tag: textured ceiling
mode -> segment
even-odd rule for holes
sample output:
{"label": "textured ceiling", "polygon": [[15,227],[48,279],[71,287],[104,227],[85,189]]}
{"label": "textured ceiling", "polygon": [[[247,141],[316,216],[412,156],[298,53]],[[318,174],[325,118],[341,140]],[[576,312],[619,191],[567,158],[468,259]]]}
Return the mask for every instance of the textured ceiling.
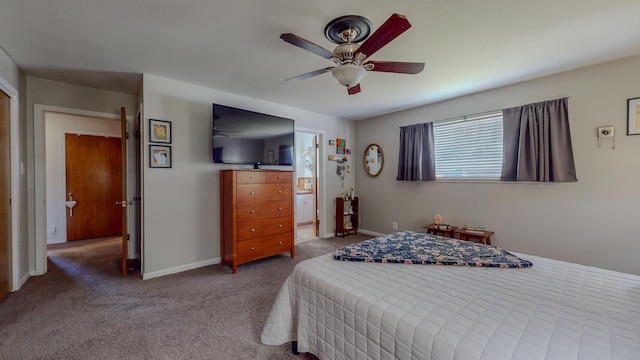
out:
{"label": "textured ceiling", "polygon": [[[351,119],[361,119],[623,57],[640,54],[640,0],[395,0],[312,1],[294,0],[183,0],[0,0],[0,46],[27,75],[103,89],[135,94],[140,84],[140,74],[147,73],[311,111]],[[372,56],[376,60],[426,62],[426,69],[416,76],[375,72],[368,73],[361,83],[362,93],[350,96],[329,73],[292,83],[285,83],[284,79],[333,65],[330,61],[279,40],[280,34],[291,32],[330,50],[336,46],[324,38],[324,28],[329,21],[342,15],[361,15],[371,20],[374,31],[393,13],[405,14],[413,27]]]}

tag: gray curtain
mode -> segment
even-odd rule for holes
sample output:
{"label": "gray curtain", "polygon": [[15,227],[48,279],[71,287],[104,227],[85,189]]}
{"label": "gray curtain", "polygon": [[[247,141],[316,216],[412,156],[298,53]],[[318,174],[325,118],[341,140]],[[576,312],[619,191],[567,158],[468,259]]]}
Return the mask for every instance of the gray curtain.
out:
{"label": "gray curtain", "polygon": [[427,123],[405,126],[400,128],[400,144],[397,180],[404,181],[431,181],[435,180],[434,134],[433,133],[433,123]]}
{"label": "gray curtain", "polygon": [[568,182],[577,182],[572,149],[568,113],[567,98],[563,98],[526,105],[503,110],[504,136],[504,156],[501,180],[506,181]]}

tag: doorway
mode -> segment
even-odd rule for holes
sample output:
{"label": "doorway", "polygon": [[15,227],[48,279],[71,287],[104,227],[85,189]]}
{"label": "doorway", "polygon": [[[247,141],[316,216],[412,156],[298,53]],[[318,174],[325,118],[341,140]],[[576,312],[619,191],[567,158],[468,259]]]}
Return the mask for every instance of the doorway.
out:
{"label": "doorway", "polygon": [[[109,224],[101,225],[96,219],[102,218],[115,219],[119,213],[114,204],[110,216],[105,216],[104,207],[106,199],[104,194],[88,194],[93,183],[102,183],[106,186],[105,181],[120,176],[120,171],[103,166],[115,160],[120,165],[120,122],[116,119],[47,112],[45,116],[45,142],[46,152],[45,156],[46,222],[46,244],[64,243],[70,240],[92,237],[109,236],[101,228],[98,234],[92,228],[92,224],[107,228]],[[110,148],[112,160],[98,159]],[[71,210],[67,204],[72,201],[77,203]],[[105,148],[95,152],[89,149],[97,147]],[[88,183],[84,183],[83,179],[94,178]],[[121,186],[121,179],[116,181],[115,186]],[[87,158],[94,155],[95,159]]]}
{"label": "doorway", "polygon": [[[41,275],[47,273],[47,243],[52,244],[66,242],[66,230],[65,221],[67,216],[65,202],[68,200],[65,187],[64,146],[60,146],[64,141],[64,133],[77,127],[71,126],[63,126],[54,131],[46,131],[52,117],[61,116],[71,117],[83,126],[94,121],[95,123],[108,124],[108,128],[83,128],[79,130],[86,135],[107,136],[120,138],[121,131],[126,128],[128,134],[133,134],[133,117],[129,115],[124,123],[120,119],[122,114],[99,113],[95,112],[35,104],[34,109],[34,145],[36,190],[32,195],[35,202],[35,271],[33,275]],[[136,191],[140,180],[136,176],[137,172],[128,170],[129,178],[127,183],[131,190],[127,194],[135,199],[140,198]],[[136,156],[137,152],[131,151],[126,161],[127,168],[133,169],[137,163],[130,155]],[[136,145],[135,136],[127,136],[126,140],[129,148]],[[129,233],[138,229],[134,220],[127,221],[135,228],[128,227]],[[47,171],[52,167],[58,170],[58,175],[50,176]],[[50,151],[50,144],[58,142],[58,148],[54,151]],[[132,209],[139,205],[132,200],[127,203]],[[52,166],[49,158],[51,154],[58,162]],[[135,250],[137,244],[133,244],[126,249]],[[139,255],[129,253],[128,257],[133,259]],[[51,201],[58,204],[50,211]],[[129,210],[128,215],[134,216],[134,212]],[[136,239],[135,234],[131,234],[132,239]],[[48,190],[54,184],[54,190]],[[51,241],[52,234],[56,238]],[[52,192],[55,196],[51,197]]]}
{"label": "doorway", "polygon": [[10,153],[11,147],[10,128],[10,97],[0,90],[0,301],[6,297],[11,289],[11,230],[11,157]]}
{"label": "doorway", "polygon": [[[20,271],[21,263],[27,259],[22,256],[21,246],[26,245],[18,241],[26,230],[20,218],[22,205],[26,203],[21,196],[21,186],[27,182],[23,182],[24,167],[21,161],[20,146],[21,141],[20,134],[20,124],[18,110],[18,91],[0,76],[0,139],[0,147],[2,148],[0,156],[0,175],[3,189],[0,198],[0,203],[3,207],[0,211],[0,229],[0,245],[6,253],[1,254],[0,264],[2,268],[0,277],[1,287],[6,286],[7,291],[17,291],[21,285]],[[0,290],[3,294],[6,290]]]}
{"label": "doorway", "polygon": [[320,236],[319,227],[320,220],[319,201],[319,193],[320,193],[318,164],[319,154],[319,134],[302,131],[297,131],[295,136],[296,140],[296,205],[297,241],[303,241],[317,238]]}

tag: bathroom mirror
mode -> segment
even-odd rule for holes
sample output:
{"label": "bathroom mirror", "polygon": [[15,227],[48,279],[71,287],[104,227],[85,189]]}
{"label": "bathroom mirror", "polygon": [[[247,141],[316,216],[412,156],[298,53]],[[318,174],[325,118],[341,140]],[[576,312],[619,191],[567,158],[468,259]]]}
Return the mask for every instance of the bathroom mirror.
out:
{"label": "bathroom mirror", "polygon": [[379,175],[383,168],[384,162],[384,157],[383,152],[379,145],[375,144],[371,144],[367,146],[364,152],[363,159],[363,164],[365,172],[371,177],[375,177]]}

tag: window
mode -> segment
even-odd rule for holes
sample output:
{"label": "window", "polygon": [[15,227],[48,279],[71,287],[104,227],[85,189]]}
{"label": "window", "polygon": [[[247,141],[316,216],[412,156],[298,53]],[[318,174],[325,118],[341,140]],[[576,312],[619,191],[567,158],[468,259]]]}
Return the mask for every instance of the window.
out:
{"label": "window", "polygon": [[435,122],[433,124],[436,179],[476,179],[499,180],[501,176],[503,157],[503,120],[502,111],[499,111],[466,117]]}

